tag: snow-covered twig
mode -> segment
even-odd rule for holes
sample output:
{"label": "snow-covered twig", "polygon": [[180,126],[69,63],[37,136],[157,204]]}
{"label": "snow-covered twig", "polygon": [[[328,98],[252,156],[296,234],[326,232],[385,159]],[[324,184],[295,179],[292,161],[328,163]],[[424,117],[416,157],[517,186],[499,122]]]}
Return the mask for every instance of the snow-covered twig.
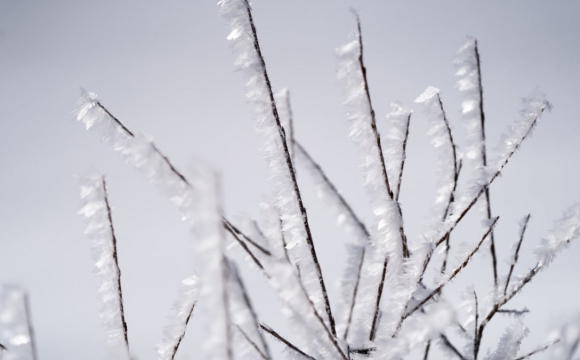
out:
{"label": "snow-covered twig", "polygon": [[222,14],[229,24],[231,32],[228,37],[236,51],[237,57],[236,64],[244,73],[248,79],[246,96],[252,104],[258,124],[257,129],[263,136],[263,149],[267,156],[277,195],[277,205],[280,209],[283,218],[285,231],[291,234],[290,245],[293,252],[297,253],[297,258],[304,259],[310,257],[310,262],[305,261],[300,265],[309,269],[304,272],[304,276],[309,278],[304,282],[310,287],[318,282],[318,289],[314,288],[310,289],[309,294],[317,291],[322,299],[322,304],[332,335],[336,336],[335,324],[320,264],[316,252],[306,211],[298,185],[285,131],[279,115],[266,65],[259,42],[251,8],[247,0],[220,0],[218,4]]}
{"label": "snow-covered twig", "polygon": [[107,333],[109,343],[116,348],[123,343],[128,357],[129,351],[129,346],[127,330],[127,324],[125,320],[122,289],[121,284],[121,273],[118,260],[117,244],[108,197],[106,183],[104,177],[99,175],[90,175],[82,178],[80,195],[82,203],[82,207],[79,213],[85,217],[88,223],[85,232],[92,242],[94,260],[101,283],[99,287],[103,307],[101,314]]}

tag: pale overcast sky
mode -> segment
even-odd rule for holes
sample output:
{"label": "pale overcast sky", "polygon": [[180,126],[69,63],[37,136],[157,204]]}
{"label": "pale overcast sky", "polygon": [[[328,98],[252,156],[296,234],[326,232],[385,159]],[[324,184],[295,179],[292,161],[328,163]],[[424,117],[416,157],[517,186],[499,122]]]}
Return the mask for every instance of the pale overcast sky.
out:
{"label": "pale overcast sky", "polygon": [[[107,176],[118,239],[130,342],[135,355],[142,360],[152,359],[181,279],[193,271],[191,234],[174,207],[158,191],[73,118],[80,86],[97,93],[104,104],[135,131],[148,134],[185,174],[197,159],[213,165],[222,177],[224,208],[230,218],[257,214],[257,204],[268,195],[267,173],[249,104],[244,99],[242,77],[234,71],[234,57],[226,39],[228,31],[214,0],[100,0],[0,0],[0,284],[20,284],[29,291],[40,359],[77,360],[106,359],[105,336],[98,316],[99,306],[88,238],[83,236],[84,221],[79,215],[78,176],[95,170]],[[318,160],[365,219],[370,219],[355,147],[349,139],[341,89],[336,77],[335,48],[348,40],[354,24],[348,8],[355,6],[361,15],[371,93],[382,132],[389,103],[398,99],[412,107],[414,99],[429,85],[439,87],[459,138],[463,134],[453,61],[454,54],[468,34],[479,39],[490,145],[494,145],[502,132],[517,117],[521,98],[540,87],[554,104],[554,111],[547,115],[492,188],[492,207],[501,218],[496,235],[502,275],[518,231],[517,222],[527,213],[533,214],[518,274],[534,263],[532,249],[565,207],[579,200],[580,108],[580,3],[576,1],[435,1],[292,0],[255,0],[253,4],[256,23],[274,88],[290,88],[297,136]],[[575,243],[513,301],[512,308],[530,308],[526,321],[531,331],[522,348],[529,350],[544,342],[550,329],[570,314],[580,313],[578,281],[580,244]],[[410,134],[408,160],[401,198],[410,239],[420,240],[435,193],[435,156],[428,139],[425,115],[416,107]],[[304,189],[317,247],[333,300],[339,295],[336,285],[343,264],[345,236],[335,225],[327,209],[315,196],[310,178],[299,173]],[[279,311],[280,305],[259,274],[241,264],[263,320],[286,333],[290,331]],[[471,283],[483,294],[490,287],[489,257],[483,254],[449,289],[450,296]],[[195,315],[177,359],[196,359],[196,348],[204,341],[200,314]],[[508,321],[499,321],[490,327],[486,347],[494,346]],[[456,242],[476,240],[467,225],[459,229]]]}

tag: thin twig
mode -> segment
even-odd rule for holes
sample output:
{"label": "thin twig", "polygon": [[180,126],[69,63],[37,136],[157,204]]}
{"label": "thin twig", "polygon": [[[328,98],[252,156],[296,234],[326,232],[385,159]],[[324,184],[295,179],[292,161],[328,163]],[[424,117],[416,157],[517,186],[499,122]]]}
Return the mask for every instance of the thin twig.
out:
{"label": "thin twig", "polygon": [[380,309],[380,303],[383,291],[384,284],[387,270],[388,262],[388,257],[385,257],[383,265],[381,280],[378,287],[375,305],[375,309],[373,317],[372,324],[369,336],[369,341],[374,341],[375,337],[377,322]]}
{"label": "thin twig", "polygon": [[[474,346],[475,344],[475,342],[478,337],[478,328],[479,312],[478,308],[479,308],[477,295],[475,289],[473,292],[474,296],[475,306],[475,311],[474,338]],[[477,357],[477,355],[474,349],[474,359],[478,358]],[[475,350],[475,346],[474,347]]]}
{"label": "thin twig", "polygon": [[127,324],[125,318],[124,310],[124,306],[121,283],[121,271],[119,266],[117,246],[117,241],[114,229],[113,224],[111,209],[109,202],[108,197],[106,182],[104,177],[102,177],[102,186],[104,194],[104,198],[111,235],[111,239],[113,252],[112,255],[117,273],[117,291],[119,303],[119,310],[122,324],[123,328],[123,334],[127,350],[129,353],[129,344],[128,337]]}
{"label": "thin twig", "polygon": [[345,330],[343,336],[343,340],[347,340],[348,335],[356,302],[356,298],[358,291],[361,275],[362,267],[364,262],[366,250],[365,246],[362,249],[359,265],[357,268],[356,279],[354,288],[349,309],[348,318]]}
{"label": "thin twig", "polygon": [[504,295],[506,295],[507,291],[511,278],[514,268],[517,262],[519,257],[519,253],[524,237],[527,226],[531,216],[531,214],[528,214],[524,219],[523,225],[521,229],[520,236],[514,255],[514,257],[511,263],[504,289]]}
{"label": "thin twig", "polygon": [[[248,343],[256,350],[261,357],[261,358],[265,360],[269,360],[270,358],[263,353],[254,341],[252,341],[249,337],[238,324],[234,324],[235,326],[243,336]],[[261,337],[261,332],[259,332],[260,334]]]}
{"label": "thin twig", "polygon": [[431,340],[428,340],[426,345],[424,353],[423,360],[428,360],[430,349],[431,344]]}
{"label": "thin twig", "polygon": [[522,356],[515,359],[516,360],[522,360],[530,357],[535,354],[546,350],[553,345],[561,341],[559,340],[561,339],[556,339],[556,340],[542,347],[532,351]]}
{"label": "thin twig", "polygon": [[278,340],[287,346],[288,348],[302,356],[308,359],[315,360],[317,360],[315,358],[307,354],[291,343],[283,337],[278,333],[264,323],[260,323],[260,328],[265,331]]}
{"label": "thin twig", "polygon": [[[23,292],[23,299],[24,307],[26,318],[26,322],[29,338],[31,350],[32,360],[38,360],[38,355],[36,343],[34,327],[33,326],[31,313],[29,299],[27,292]],[[0,348],[0,354],[6,349],[3,345],[1,350]]]}
{"label": "thin twig", "polygon": [[[481,139],[482,143],[481,151],[482,163],[484,169],[487,165],[486,139],[485,128],[485,117],[483,99],[483,91],[481,71],[481,66],[480,55],[478,49],[478,43],[476,39],[474,41],[474,49],[476,62],[478,81],[479,103]],[[497,288],[498,283],[497,260],[495,246],[494,232],[492,232],[490,236],[490,251],[492,258],[494,284]],[[488,221],[492,218],[489,187],[485,187],[486,212]]]}
{"label": "thin twig", "polygon": [[402,146],[402,158],[399,171],[399,177],[397,183],[397,188],[396,192],[395,199],[398,203],[400,194],[402,179],[404,168],[406,157],[406,150],[409,133],[410,126],[410,122],[412,113],[409,113],[406,124],[405,135]]}
{"label": "thin twig", "polygon": [[525,308],[521,310],[509,309],[499,309],[498,308],[497,313],[511,314],[516,315],[522,315],[530,312],[530,310],[526,308]]}
{"label": "thin twig", "polygon": [[169,359],[173,360],[175,357],[181,343],[184,338],[186,331],[187,326],[190,320],[194,310],[197,303],[197,299],[191,307],[188,312],[188,314],[185,321],[185,325],[182,332],[180,334],[174,346],[173,347],[172,352]]}
{"label": "thin twig", "polygon": [[450,341],[445,334],[440,334],[440,337],[444,346],[446,347],[455,354],[458,358],[462,360],[466,360],[466,359],[461,353]]}
{"label": "thin twig", "polygon": [[335,322],[333,317],[329,299],[321,269],[316,252],[308,220],[306,209],[304,206],[296,178],[296,175],[286,140],[285,132],[280,120],[275,101],[270,80],[266,68],[266,64],[260,46],[258,39],[257,32],[253,19],[251,8],[247,0],[244,0],[246,6],[248,19],[254,42],[254,49],[260,62],[262,73],[268,92],[272,114],[275,120],[284,153],[285,159],[293,185],[293,191],[296,197],[297,204],[302,217],[304,229],[306,234],[306,241],[310,250],[311,257],[316,269],[320,287],[324,301],[325,309],[333,336],[336,336]]}
{"label": "thin twig", "polygon": [[235,226],[228,220],[225,218],[223,218],[224,225],[229,226],[231,229],[233,231],[241,237],[247,242],[264,254],[264,255],[271,256],[271,252],[247,236]]}
{"label": "thin twig", "polygon": [[238,233],[233,230],[227,221],[224,221],[223,226],[232,236],[240,245],[244,251],[248,254],[254,263],[263,271],[264,271],[264,267],[252,251],[248,248],[247,244],[243,241],[242,241],[238,235]]}

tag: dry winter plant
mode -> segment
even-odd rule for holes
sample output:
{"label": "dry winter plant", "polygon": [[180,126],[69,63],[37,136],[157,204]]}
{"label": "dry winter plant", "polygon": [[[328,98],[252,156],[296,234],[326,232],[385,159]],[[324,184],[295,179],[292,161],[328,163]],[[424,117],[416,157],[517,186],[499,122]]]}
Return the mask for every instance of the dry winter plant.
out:
{"label": "dry winter plant", "polygon": [[[228,37],[235,55],[235,66],[244,74],[245,94],[253,110],[273,186],[271,199],[261,218],[244,227],[236,225],[222,213],[219,182],[213,172],[204,166],[196,167],[194,176],[186,178],[150,139],[139,134],[115,116],[93,93],[82,93],[77,119],[100,136],[165,194],[175,204],[194,233],[197,273],[183,280],[182,293],[177,297],[171,319],[157,348],[159,360],[175,359],[189,322],[195,320],[196,303],[209,304],[202,359],[278,359],[268,342],[277,340],[285,350],[282,357],[293,359],[402,359],[418,349],[426,360],[437,346],[451,359],[524,359],[549,350],[559,359],[572,359],[580,341],[580,319],[573,319],[530,353],[520,353],[520,345],[529,332],[523,321],[527,309],[508,308],[510,303],[580,232],[580,203],[572,204],[536,247],[537,264],[529,270],[517,269],[520,250],[530,242],[524,238],[531,216],[524,216],[507,274],[498,271],[494,232],[499,212],[492,205],[490,187],[552,106],[540,91],[524,99],[521,114],[493,149],[486,142],[481,63],[477,40],[470,37],[456,54],[457,87],[462,96],[462,120],[467,126],[466,146],[459,148],[438,88],[428,87],[415,101],[429,118],[431,143],[438,153],[438,189],[431,223],[420,239],[408,238],[400,196],[413,111],[401,103],[391,103],[386,138],[380,136],[365,65],[362,30],[358,15],[354,13],[355,29],[353,39],[337,49],[338,77],[344,89],[346,114],[350,127],[349,136],[359,149],[366,190],[373,216],[368,223],[358,216],[319,164],[294,136],[289,91],[274,92],[251,8],[247,0],[220,0],[217,7],[231,30]],[[124,313],[120,265],[123,259],[118,253],[112,213],[105,178],[95,174],[81,179],[82,216],[87,218],[86,234],[92,242],[102,304],[101,316],[115,358],[132,359]],[[313,220],[307,212],[296,176],[297,165],[315,180],[320,193],[352,240],[348,246],[348,259],[341,283],[341,296],[332,308],[310,224]],[[274,330],[257,312],[230,251],[243,251],[249,265],[263,274],[263,279],[276,291],[285,306],[291,328]],[[37,359],[25,295],[15,288],[4,292],[0,317],[4,329],[10,329],[9,342],[0,348],[6,359],[20,351],[32,351],[28,358]],[[490,252],[489,274],[494,286],[485,297],[468,288],[463,299],[450,299],[445,289],[479,252]],[[483,207],[482,226],[471,229],[473,243],[462,253],[456,266],[449,259],[454,230],[478,203]],[[482,341],[490,323],[500,313],[509,313],[513,321],[494,348],[482,349]],[[467,167],[475,179],[461,175]],[[227,251],[230,241],[240,246]]]}

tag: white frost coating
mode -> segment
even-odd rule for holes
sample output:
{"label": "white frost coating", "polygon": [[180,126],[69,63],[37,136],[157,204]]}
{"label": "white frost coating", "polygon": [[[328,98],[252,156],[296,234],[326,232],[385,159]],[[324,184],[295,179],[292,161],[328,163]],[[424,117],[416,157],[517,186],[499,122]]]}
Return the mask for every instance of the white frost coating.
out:
{"label": "white frost coating", "polygon": [[499,342],[497,349],[492,353],[486,356],[485,360],[497,360],[516,359],[522,340],[528,335],[529,331],[520,319],[508,327]]}
{"label": "white frost coating", "polygon": [[438,158],[439,188],[438,186],[433,220],[438,223],[445,220],[447,216],[446,211],[454,186],[454,180],[456,168],[453,146],[450,137],[446,122],[445,115],[443,111],[439,100],[440,90],[430,86],[414,101],[423,105],[423,109],[428,116],[429,126],[428,135],[430,136],[432,145],[438,150]]}
{"label": "white frost coating", "polygon": [[498,144],[492,151],[488,168],[488,176],[490,176],[496,171],[501,168],[501,165],[507,160],[511,153],[517,150],[523,139],[529,135],[537,123],[540,119],[542,114],[546,110],[550,111],[552,107],[550,102],[547,100],[546,95],[539,90],[536,90],[529,96],[522,99],[522,108],[520,111],[520,117],[513,125],[508,128],[507,134],[502,135]]}
{"label": "white frost coating", "polygon": [[454,318],[454,313],[450,306],[443,304],[436,304],[427,307],[425,312],[408,319],[403,326],[396,338],[386,337],[382,338],[376,342],[377,347],[377,351],[373,354],[373,358],[383,360],[400,359],[406,355],[411,351],[419,347],[423,348],[426,341],[438,336],[443,330],[453,322]]}
{"label": "white frost coating", "polygon": [[388,129],[386,135],[386,140],[385,159],[387,171],[393,183],[392,186],[394,193],[398,185],[398,180],[400,176],[401,168],[401,164],[404,160],[403,144],[406,139],[406,134],[408,130],[409,123],[412,112],[408,107],[398,102],[390,103],[391,110],[386,116]]}
{"label": "white frost coating", "polygon": [[85,124],[87,129],[92,129],[99,133],[103,140],[110,144],[116,152],[120,153],[128,163],[137,169],[162,190],[180,210],[183,219],[191,223],[193,219],[191,215],[191,187],[173,171],[168,163],[156,149],[151,139],[139,134],[132,136],[125,130],[108,114],[99,105],[96,94],[82,91],[79,101],[79,108],[77,114],[77,120]]}
{"label": "white frost coating", "polygon": [[357,305],[362,310],[358,312],[359,319],[354,320],[356,325],[353,329],[353,342],[358,345],[368,339],[375,307],[377,289],[380,279],[385,256],[389,255],[389,272],[397,273],[400,268],[402,260],[402,245],[399,230],[402,225],[402,220],[399,214],[396,202],[392,199],[386,188],[386,181],[381,162],[381,154],[372,125],[374,120],[371,114],[371,105],[366,95],[364,79],[359,59],[361,50],[357,32],[354,40],[340,47],[336,51],[339,60],[338,77],[343,85],[346,97],[345,106],[347,110],[347,118],[350,124],[350,131],[349,136],[357,146],[362,159],[362,166],[365,180],[364,185],[370,201],[374,216],[373,225],[370,230],[372,247],[363,270],[364,281],[361,290],[365,295],[361,301],[357,301]]}
{"label": "white frost coating", "polygon": [[[0,343],[8,349],[4,355],[4,360],[33,360],[32,345],[27,323],[27,316],[25,306],[25,292],[18,287],[5,285],[0,288]],[[3,352],[0,348],[0,360]]]}
{"label": "white frost coating", "polygon": [[79,214],[87,218],[87,226],[84,232],[91,241],[93,258],[95,262],[96,274],[99,280],[99,292],[102,304],[100,316],[105,328],[108,343],[114,352],[119,354],[123,353],[129,358],[124,338],[125,330],[123,322],[123,306],[119,287],[120,275],[115,260],[115,253],[114,236],[107,206],[106,197],[106,191],[102,176],[98,175],[90,175],[81,178],[80,195],[82,206]]}
{"label": "white frost coating", "polygon": [[277,111],[275,103],[272,98],[265,74],[266,70],[262,61],[255,48],[255,41],[251,26],[247,4],[244,0],[221,0],[218,4],[222,15],[228,22],[231,32],[228,37],[237,56],[235,64],[246,77],[246,96],[253,108],[257,124],[256,128],[263,138],[262,149],[264,156],[268,161],[276,199],[276,207],[281,215],[285,237],[288,244],[287,248],[300,267],[306,289],[317,310],[329,325],[322,288],[319,279],[320,274],[313,260],[310,246],[307,241],[306,222],[306,214],[303,215],[299,206],[299,196],[293,180],[293,169],[287,159],[284,139],[281,134],[277,120],[273,114]]}
{"label": "white frost coating", "polygon": [[196,174],[191,178],[192,192],[192,215],[195,220],[192,230],[195,241],[195,262],[200,278],[203,283],[199,299],[200,303],[208,304],[205,328],[207,333],[203,346],[204,355],[203,359],[219,360],[232,359],[231,336],[231,321],[228,309],[227,276],[226,260],[224,253],[224,229],[222,225],[222,220],[217,177],[210,169],[199,166],[194,169]]}
{"label": "white frost coating", "polygon": [[198,299],[201,286],[200,279],[195,275],[185,278],[182,282],[183,286],[181,288],[180,293],[173,307],[173,311],[168,324],[164,329],[163,334],[163,338],[156,349],[160,360],[172,360],[177,348],[180,344],[185,334],[188,323]]}
{"label": "white frost coating", "polygon": [[480,79],[477,66],[476,47],[476,39],[472,38],[468,38],[458,51],[456,55],[455,64],[457,68],[456,74],[459,78],[457,83],[457,87],[462,96],[462,117],[465,123],[467,130],[465,151],[466,149],[466,157],[474,160],[475,167],[482,170],[483,160],[482,156],[484,149],[484,139],[482,135],[480,112],[480,106],[482,101],[479,90]]}
{"label": "white frost coating", "polygon": [[546,238],[542,239],[541,243],[534,251],[537,257],[538,265],[543,268],[547,267],[560,252],[573,240],[580,236],[580,201],[566,210],[561,217],[556,223]]}

